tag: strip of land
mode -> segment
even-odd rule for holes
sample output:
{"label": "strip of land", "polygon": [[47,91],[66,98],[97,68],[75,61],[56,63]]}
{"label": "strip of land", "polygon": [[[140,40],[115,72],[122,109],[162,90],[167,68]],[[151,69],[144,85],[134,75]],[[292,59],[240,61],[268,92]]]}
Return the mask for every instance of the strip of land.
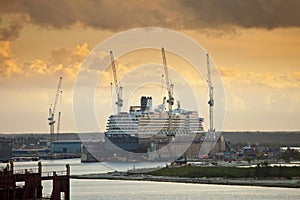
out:
{"label": "strip of land", "polygon": [[184,183],[205,184],[210,184],[231,185],[254,186],[277,187],[300,188],[300,178],[293,178],[289,179],[283,178],[235,178],[213,177],[190,177],[168,176],[152,175],[148,173],[141,173],[123,172],[119,172],[115,172],[95,174],[79,175],[72,175],[71,178],[78,179],[95,179],[118,180],[142,181],[170,182]]}

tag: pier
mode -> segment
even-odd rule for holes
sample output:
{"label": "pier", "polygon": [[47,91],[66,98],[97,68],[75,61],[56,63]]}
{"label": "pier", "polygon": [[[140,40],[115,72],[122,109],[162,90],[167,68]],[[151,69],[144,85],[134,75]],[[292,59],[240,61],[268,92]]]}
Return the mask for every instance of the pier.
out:
{"label": "pier", "polygon": [[[44,199],[56,200],[60,200],[63,194],[65,200],[70,200],[70,167],[68,163],[66,166],[66,170],[62,171],[54,172],[56,171],[48,172],[42,172],[42,165],[40,161],[38,164],[38,168],[30,169],[14,170],[14,163],[11,161],[0,173],[0,199],[3,200],[29,199],[37,200]],[[50,196],[43,196],[43,190],[42,181],[51,179],[53,182],[53,187],[52,192]]]}

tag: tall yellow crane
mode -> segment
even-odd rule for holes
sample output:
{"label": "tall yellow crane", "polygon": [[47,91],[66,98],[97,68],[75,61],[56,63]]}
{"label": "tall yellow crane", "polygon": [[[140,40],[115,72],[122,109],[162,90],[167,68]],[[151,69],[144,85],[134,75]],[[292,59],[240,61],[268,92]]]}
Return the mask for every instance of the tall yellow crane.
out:
{"label": "tall yellow crane", "polygon": [[175,135],[175,132],[173,131],[171,125],[172,127],[172,106],[174,105],[173,88],[173,84],[170,84],[170,82],[168,70],[166,58],[165,52],[164,48],[161,48],[162,52],[163,65],[164,65],[165,76],[166,84],[168,92],[168,97],[167,101],[168,105],[168,115],[169,119],[168,124],[168,135],[173,136]]}
{"label": "tall yellow crane", "polygon": [[121,111],[122,105],[123,107],[122,91],[123,89],[118,81],[117,73],[116,71],[115,60],[113,54],[113,53],[114,52],[110,51],[111,64],[113,73],[115,88],[116,89],[117,101],[115,103],[117,106],[117,113],[119,114]]}

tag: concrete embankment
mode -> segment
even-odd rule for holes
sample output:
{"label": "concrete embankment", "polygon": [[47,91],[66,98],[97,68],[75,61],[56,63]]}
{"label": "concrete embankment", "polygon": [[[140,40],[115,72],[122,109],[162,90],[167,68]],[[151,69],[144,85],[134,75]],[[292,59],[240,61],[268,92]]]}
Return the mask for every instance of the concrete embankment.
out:
{"label": "concrete embankment", "polygon": [[206,184],[210,184],[233,185],[256,186],[273,187],[281,187],[296,188],[300,188],[300,180],[298,179],[249,179],[241,178],[237,179],[217,178],[196,178],[174,177],[160,176],[156,176],[141,174],[132,174],[125,172],[114,172],[112,173],[98,174],[76,175],[72,175],[71,178],[78,179],[96,179],[119,180],[142,181],[172,182],[185,183]]}

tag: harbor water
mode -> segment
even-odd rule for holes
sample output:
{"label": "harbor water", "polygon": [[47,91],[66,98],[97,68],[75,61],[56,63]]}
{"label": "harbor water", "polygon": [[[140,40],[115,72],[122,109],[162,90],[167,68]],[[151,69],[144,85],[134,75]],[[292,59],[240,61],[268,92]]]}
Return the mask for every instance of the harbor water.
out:
{"label": "harbor water", "polygon": [[[171,200],[178,199],[209,199],[214,200],[225,199],[251,199],[256,200],[265,199],[280,200],[285,199],[287,200],[300,199],[300,189],[288,188],[263,187],[245,186],[210,185],[204,184],[193,184],[161,182],[135,181],[107,180],[95,180],[71,179],[71,199],[74,200],[85,199],[89,200],[108,199],[120,199],[124,200],[143,199],[162,199]],[[126,170],[134,168],[151,167],[166,165],[163,163],[114,163],[110,164],[104,163],[81,163],[79,159],[69,159],[67,160],[48,160],[42,161],[43,168],[43,172],[52,171],[61,171],[65,170],[65,166],[68,162],[71,167],[71,174],[76,175],[82,174],[101,173],[118,170]],[[15,162],[15,170],[24,169],[37,168],[37,162]],[[52,188],[52,181],[43,181],[44,193],[50,195]],[[0,167],[4,167],[6,165],[1,163]]]}

